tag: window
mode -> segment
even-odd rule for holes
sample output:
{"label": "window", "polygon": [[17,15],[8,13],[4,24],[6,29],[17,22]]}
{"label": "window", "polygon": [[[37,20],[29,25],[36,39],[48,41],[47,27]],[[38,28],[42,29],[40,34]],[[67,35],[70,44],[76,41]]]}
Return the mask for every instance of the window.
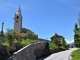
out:
{"label": "window", "polygon": [[19,16],[17,16],[17,19],[19,19]]}
{"label": "window", "polygon": [[18,23],[18,20],[16,20],[16,23]]}

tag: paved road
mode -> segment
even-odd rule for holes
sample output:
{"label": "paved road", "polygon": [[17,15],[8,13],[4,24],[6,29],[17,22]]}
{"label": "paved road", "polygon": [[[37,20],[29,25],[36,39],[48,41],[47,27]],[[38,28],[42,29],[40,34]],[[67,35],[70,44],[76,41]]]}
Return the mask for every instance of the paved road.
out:
{"label": "paved road", "polygon": [[44,59],[42,58],[38,60],[69,60],[70,55],[72,51],[76,50],[78,48],[71,48],[68,50],[64,51],[52,54],[51,55]]}

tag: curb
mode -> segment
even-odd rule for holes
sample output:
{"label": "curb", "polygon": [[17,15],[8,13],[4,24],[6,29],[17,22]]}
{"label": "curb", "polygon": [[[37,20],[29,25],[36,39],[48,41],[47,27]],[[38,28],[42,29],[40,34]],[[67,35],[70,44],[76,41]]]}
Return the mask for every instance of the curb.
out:
{"label": "curb", "polygon": [[71,55],[73,51],[69,54],[69,60],[73,60],[72,59]]}
{"label": "curb", "polygon": [[69,60],[72,60],[71,53],[69,56]]}

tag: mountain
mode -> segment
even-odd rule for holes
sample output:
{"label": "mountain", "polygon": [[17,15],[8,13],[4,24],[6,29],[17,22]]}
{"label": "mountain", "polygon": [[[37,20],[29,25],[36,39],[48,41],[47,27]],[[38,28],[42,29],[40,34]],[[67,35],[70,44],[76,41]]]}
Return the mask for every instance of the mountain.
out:
{"label": "mountain", "polygon": [[74,42],[73,42],[69,44],[71,45],[69,46],[74,46]]}

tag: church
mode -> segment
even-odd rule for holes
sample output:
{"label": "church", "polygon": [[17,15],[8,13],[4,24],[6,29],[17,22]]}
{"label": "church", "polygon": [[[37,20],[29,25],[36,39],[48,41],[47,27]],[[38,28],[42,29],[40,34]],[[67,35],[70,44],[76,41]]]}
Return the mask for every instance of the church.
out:
{"label": "church", "polygon": [[26,33],[22,32],[22,17],[23,19],[22,15],[21,10],[19,5],[17,12],[15,14],[14,19],[13,17],[14,21],[14,31],[20,34],[21,34],[22,37],[26,37]]}

